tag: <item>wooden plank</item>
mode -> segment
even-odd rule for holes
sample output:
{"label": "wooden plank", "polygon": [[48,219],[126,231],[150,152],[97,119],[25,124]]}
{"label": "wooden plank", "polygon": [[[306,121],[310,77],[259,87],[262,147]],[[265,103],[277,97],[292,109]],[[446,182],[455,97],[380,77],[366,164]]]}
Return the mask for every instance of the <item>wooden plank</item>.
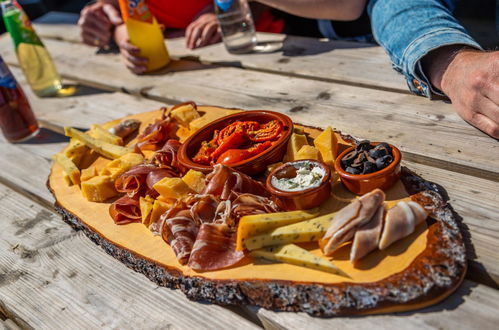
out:
{"label": "wooden plank", "polygon": [[[194,50],[185,48],[185,38],[168,39],[166,43],[171,55],[176,58],[195,58],[203,62],[234,66],[277,73],[351,84],[356,85],[362,85],[408,93],[406,82],[402,75],[396,73],[392,68],[388,57],[382,48],[371,44],[300,37],[278,34],[258,33],[259,47],[260,51],[252,54],[236,55],[228,53],[222,43]],[[76,25],[68,25],[67,21],[75,20],[73,15],[66,16],[60,13],[49,13],[47,17],[43,17],[36,21],[35,27],[39,34],[44,37],[75,42],[80,42],[79,29]],[[59,28],[57,22],[63,22],[64,29]]]}
{"label": "wooden plank", "polygon": [[[490,154],[499,154],[499,146],[496,141],[463,121],[454,111],[451,105],[410,95],[291,77],[284,79],[279,75],[222,67],[205,66],[187,61],[178,62],[165,72],[146,76],[135,76],[124,69],[118,55],[96,55],[91,47],[48,39],[47,45],[54,56],[60,72],[66,77],[76,79],[82,83],[114,90],[124,90],[166,102],[192,100],[206,104],[253,109],[267,108],[290,114],[298,122],[315,126],[331,125],[351,134],[368,139],[390,141],[401,149],[407,159],[493,180],[499,180],[499,165]],[[0,49],[5,50],[4,58],[10,63],[17,63],[9,43],[0,38]]]}
{"label": "wooden plank", "polygon": [[481,329],[496,329],[499,318],[497,311],[499,307],[499,291],[490,288],[470,281],[465,281],[461,287],[452,295],[444,301],[436,305],[419,311],[392,315],[384,315],[357,317],[340,317],[328,319],[314,318],[302,313],[278,313],[263,309],[259,309],[257,313],[266,329],[360,329],[364,328],[372,330],[403,329],[470,329],[479,327]]}
{"label": "wooden plank", "polygon": [[180,292],[156,286],[139,274],[127,268],[115,260],[81,233],[75,233],[55,214],[0,184],[0,216],[3,220],[0,246],[0,300],[8,314],[21,319],[30,326],[42,329],[93,328],[156,328],[166,326],[178,328],[207,329],[214,326],[233,329],[239,328],[248,329],[258,328],[255,324],[221,306],[191,302]]}
{"label": "wooden plank", "polygon": [[[454,172],[411,162],[404,162],[408,167],[415,170],[428,180],[436,182],[446,188],[453,206],[470,230],[475,252],[470,254],[469,259],[476,259],[471,268],[470,276],[478,281],[492,285],[499,283],[499,265],[495,251],[499,250],[499,220],[497,214],[499,183],[490,180],[477,178],[470,175],[462,174],[457,175]],[[71,125],[79,127],[88,127],[92,124],[119,118],[127,114],[158,108],[162,103],[135,97],[121,93],[103,93],[64,98],[38,98],[26,89],[29,98],[39,116],[59,125]],[[52,203],[52,197],[44,186],[50,167],[50,156],[61,149],[65,143],[47,143],[42,141],[32,144],[11,145],[4,143],[0,145],[0,151],[9,157],[0,157],[0,165],[3,177],[7,178],[31,194],[41,196]],[[241,93],[238,99],[244,107],[256,104],[263,104],[272,109],[283,107],[281,101],[277,98],[278,90],[267,92],[268,97],[258,98],[252,102],[249,92]],[[193,93],[207,98],[208,102],[217,100],[207,91],[203,92],[201,83],[194,75],[190,75],[188,80],[192,82],[191,86],[182,82],[182,78],[178,84],[169,84],[174,89],[183,84],[186,94],[190,86]],[[300,122],[324,125],[307,113],[296,112],[291,114],[293,118]],[[234,101],[235,91],[224,92],[218,100],[228,106]],[[235,81],[239,86],[244,86],[244,81],[250,80],[252,76],[244,78],[236,76]],[[23,78],[18,69],[13,69],[14,74],[21,82]],[[344,116],[338,116],[330,121],[334,123]],[[334,90],[335,95],[341,96],[341,92]],[[352,131],[347,127],[341,128],[348,132]],[[36,166],[37,172],[31,170]],[[287,89],[291,94],[291,86]],[[394,140],[387,137],[388,142]],[[375,116],[370,122],[375,122]],[[257,79],[257,83],[264,82]],[[210,81],[215,80],[208,77]]]}

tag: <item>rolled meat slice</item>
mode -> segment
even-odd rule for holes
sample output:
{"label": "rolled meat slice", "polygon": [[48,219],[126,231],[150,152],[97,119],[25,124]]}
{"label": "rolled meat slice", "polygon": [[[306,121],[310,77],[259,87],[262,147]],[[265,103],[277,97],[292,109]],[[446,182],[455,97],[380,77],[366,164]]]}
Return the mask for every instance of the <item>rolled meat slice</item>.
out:
{"label": "rolled meat slice", "polygon": [[199,271],[211,271],[226,268],[234,265],[241,261],[245,256],[243,251],[236,251],[236,232],[231,230],[227,224],[208,224],[206,223],[201,225],[200,229],[195,242],[189,259],[188,266],[194,270]]}
{"label": "rolled meat slice", "polygon": [[378,208],[372,219],[367,223],[359,228],[355,233],[354,238],[351,249],[350,257],[350,261],[354,262],[362,258],[374,250],[377,249],[381,234],[382,230],[384,213],[385,210],[383,205],[378,207]]}
{"label": "rolled meat slice", "polygon": [[[357,229],[371,220],[378,209],[382,205],[385,200],[385,195],[383,191],[379,189],[376,189],[371,192],[364,195],[357,200],[361,205],[357,215],[353,218],[347,221],[342,218],[340,219],[343,225],[339,229],[332,233],[331,237],[324,247],[323,251],[325,255],[329,256],[339,247],[344,243],[352,239]],[[354,214],[353,210],[342,214],[342,216],[346,215]],[[334,224],[336,220],[334,218],[332,222]]]}
{"label": "rolled meat slice", "polygon": [[163,215],[161,221],[163,221],[162,236],[165,241],[171,246],[180,264],[186,264],[188,261],[199,230],[199,226],[191,215],[190,210],[185,209],[177,212],[168,212]]}
{"label": "rolled meat slice", "polygon": [[395,242],[413,233],[416,227],[426,219],[427,214],[424,208],[420,205],[418,203],[401,201],[397,205],[390,209],[388,211],[386,216],[383,230],[379,244],[379,249],[382,250],[386,248]]}
{"label": "rolled meat slice", "polygon": [[136,149],[141,150],[157,150],[163,146],[168,140],[175,137],[175,133],[178,125],[170,116],[166,114],[167,109],[163,107],[163,113],[161,119],[158,119],[153,123],[149,125],[144,129],[143,133],[138,136],[136,146],[135,144]]}
{"label": "rolled meat slice", "polygon": [[127,119],[120,122],[120,123],[113,127],[108,130],[109,132],[122,138],[126,138],[127,137],[134,132],[140,127],[140,121],[136,119]]}
{"label": "rolled meat slice", "polygon": [[112,218],[116,224],[121,225],[130,223],[135,222],[141,222],[141,216],[140,206],[138,198],[130,198],[129,196],[125,195],[112,203],[109,209],[109,213]]}
{"label": "rolled meat slice", "polygon": [[242,173],[221,164],[214,165],[213,171],[206,176],[207,184],[202,194],[211,194],[223,200],[226,200],[230,198],[233,192],[238,193],[247,193],[266,197],[270,197],[270,193],[266,189],[263,184]]}

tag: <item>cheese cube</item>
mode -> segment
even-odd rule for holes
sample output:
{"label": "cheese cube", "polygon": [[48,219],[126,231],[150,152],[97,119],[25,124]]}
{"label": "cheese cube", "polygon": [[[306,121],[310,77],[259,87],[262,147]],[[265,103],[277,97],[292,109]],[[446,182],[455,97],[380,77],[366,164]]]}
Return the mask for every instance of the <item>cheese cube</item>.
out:
{"label": "cheese cube", "polygon": [[142,223],[147,227],[149,226],[150,222],[150,215],[153,209],[154,198],[147,196],[145,197],[140,197],[139,202],[140,209],[141,213]]}
{"label": "cheese cube", "polygon": [[320,134],[315,138],[314,143],[315,147],[319,150],[321,156],[321,160],[326,164],[334,168],[334,162],[338,154],[338,144],[336,135],[330,126],[329,126]]}
{"label": "cheese cube", "polygon": [[170,209],[173,205],[173,204],[163,202],[163,201],[159,200],[155,200],[150,215],[148,223],[143,223],[148,227],[152,224],[157,222],[164,213]]}
{"label": "cheese cube", "polygon": [[205,175],[201,172],[197,171],[191,169],[186,173],[182,179],[187,185],[190,189],[199,194],[203,191],[206,185],[205,179]]}
{"label": "cheese cube", "polygon": [[113,180],[133,167],[140,164],[144,161],[144,157],[142,155],[135,153],[128,153],[108,163],[102,170],[100,174],[110,176]]}
{"label": "cheese cube", "polygon": [[81,142],[76,139],[71,139],[69,144],[67,148],[66,148],[64,152],[66,156],[72,160],[74,164],[80,168],[81,168],[81,161],[84,156],[89,150],[87,146],[86,146]]}
{"label": "cheese cube", "polygon": [[290,138],[289,142],[288,143],[287,150],[285,158],[285,161],[292,161],[296,160],[298,155],[298,151],[305,145],[308,145],[307,137],[305,136],[306,135],[293,133]]}
{"label": "cheese cube", "polygon": [[165,177],[154,185],[153,188],[161,195],[166,198],[173,198],[177,199],[181,198],[185,196],[189,193],[193,192],[185,182],[180,178],[171,178]]}
{"label": "cheese cube", "polygon": [[176,135],[181,143],[185,142],[192,134],[189,128],[185,126],[181,126],[177,129],[176,134]]}
{"label": "cheese cube", "polygon": [[75,184],[79,185],[80,183],[80,175],[81,175],[80,171],[74,163],[63,153],[58,153],[53,156],[53,158],[62,168],[67,175],[72,183]]}
{"label": "cheese cube", "polygon": [[114,181],[108,176],[96,176],[88,180],[81,183],[81,190],[83,197],[90,201],[95,202],[102,202],[118,194],[115,189],[114,185]]}
{"label": "cheese cube", "polygon": [[198,118],[200,118],[200,116],[198,112],[194,107],[192,104],[188,103],[184,105],[182,105],[171,111],[171,115],[180,125],[184,126],[188,126],[190,122]]}
{"label": "cheese cube", "polygon": [[288,244],[282,245],[268,247],[250,252],[252,257],[258,257],[273,261],[277,261],[291,264],[303,267],[319,270],[348,277],[343,271],[326,259],[313,254],[310,252],[294,244]]}
{"label": "cheese cube", "polygon": [[204,116],[194,120],[189,123],[189,127],[190,131],[194,133],[203,127],[211,122],[212,122],[212,120],[206,116]]}
{"label": "cheese cube", "polygon": [[329,214],[320,217],[277,228],[265,234],[250,237],[245,240],[245,247],[249,250],[255,250],[266,246],[279,245],[293,243],[308,242],[317,241],[323,237],[327,230],[335,214]]}
{"label": "cheese cube", "polygon": [[244,216],[241,218],[238,226],[236,244],[236,250],[240,251],[243,250],[245,240],[252,237],[269,231],[273,229],[317,217],[319,213],[317,208],[306,211],[300,210],[296,211],[282,212],[263,214],[259,214]]}
{"label": "cheese cube", "polygon": [[85,181],[87,181],[92,178],[98,175],[98,173],[96,167],[92,166],[89,167],[81,170],[81,174],[80,179],[82,182]]}
{"label": "cheese cube", "polygon": [[312,146],[308,145],[304,145],[298,152],[296,158],[296,160],[309,159],[320,160],[320,154],[318,149]]}

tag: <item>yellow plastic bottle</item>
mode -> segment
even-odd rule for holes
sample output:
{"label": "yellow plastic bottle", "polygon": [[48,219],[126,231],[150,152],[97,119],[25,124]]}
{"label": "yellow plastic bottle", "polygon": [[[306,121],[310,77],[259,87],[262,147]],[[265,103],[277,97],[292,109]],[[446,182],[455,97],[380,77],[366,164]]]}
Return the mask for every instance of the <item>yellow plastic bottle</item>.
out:
{"label": "yellow plastic bottle", "polygon": [[146,72],[155,71],[167,65],[170,61],[170,57],[166,48],[162,31],[156,19],[149,10],[144,0],[120,0],[120,9],[128,31],[130,42],[140,49],[140,56],[147,58],[148,62]]}
{"label": "yellow plastic bottle", "polygon": [[32,27],[30,21],[16,0],[12,1],[1,1],[4,23],[11,36],[15,46],[18,60],[29,84],[34,92],[39,96],[45,96],[56,95],[62,87],[61,79],[48,52]]}

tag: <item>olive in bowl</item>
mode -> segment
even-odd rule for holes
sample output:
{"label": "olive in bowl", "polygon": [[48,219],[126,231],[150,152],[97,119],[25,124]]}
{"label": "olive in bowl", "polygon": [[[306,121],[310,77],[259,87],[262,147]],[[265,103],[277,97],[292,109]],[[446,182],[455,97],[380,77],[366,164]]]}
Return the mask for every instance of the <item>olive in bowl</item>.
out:
{"label": "olive in bowl", "polygon": [[364,140],[356,145],[346,149],[336,158],[334,165],[336,171],[345,187],[350,191],[359,195],[367,193],[377,188],[384,190],[389,188],[399,180],[400,176],[400,168],[401,154],[399,149],[392,145],[384,142],[371,142]]}

